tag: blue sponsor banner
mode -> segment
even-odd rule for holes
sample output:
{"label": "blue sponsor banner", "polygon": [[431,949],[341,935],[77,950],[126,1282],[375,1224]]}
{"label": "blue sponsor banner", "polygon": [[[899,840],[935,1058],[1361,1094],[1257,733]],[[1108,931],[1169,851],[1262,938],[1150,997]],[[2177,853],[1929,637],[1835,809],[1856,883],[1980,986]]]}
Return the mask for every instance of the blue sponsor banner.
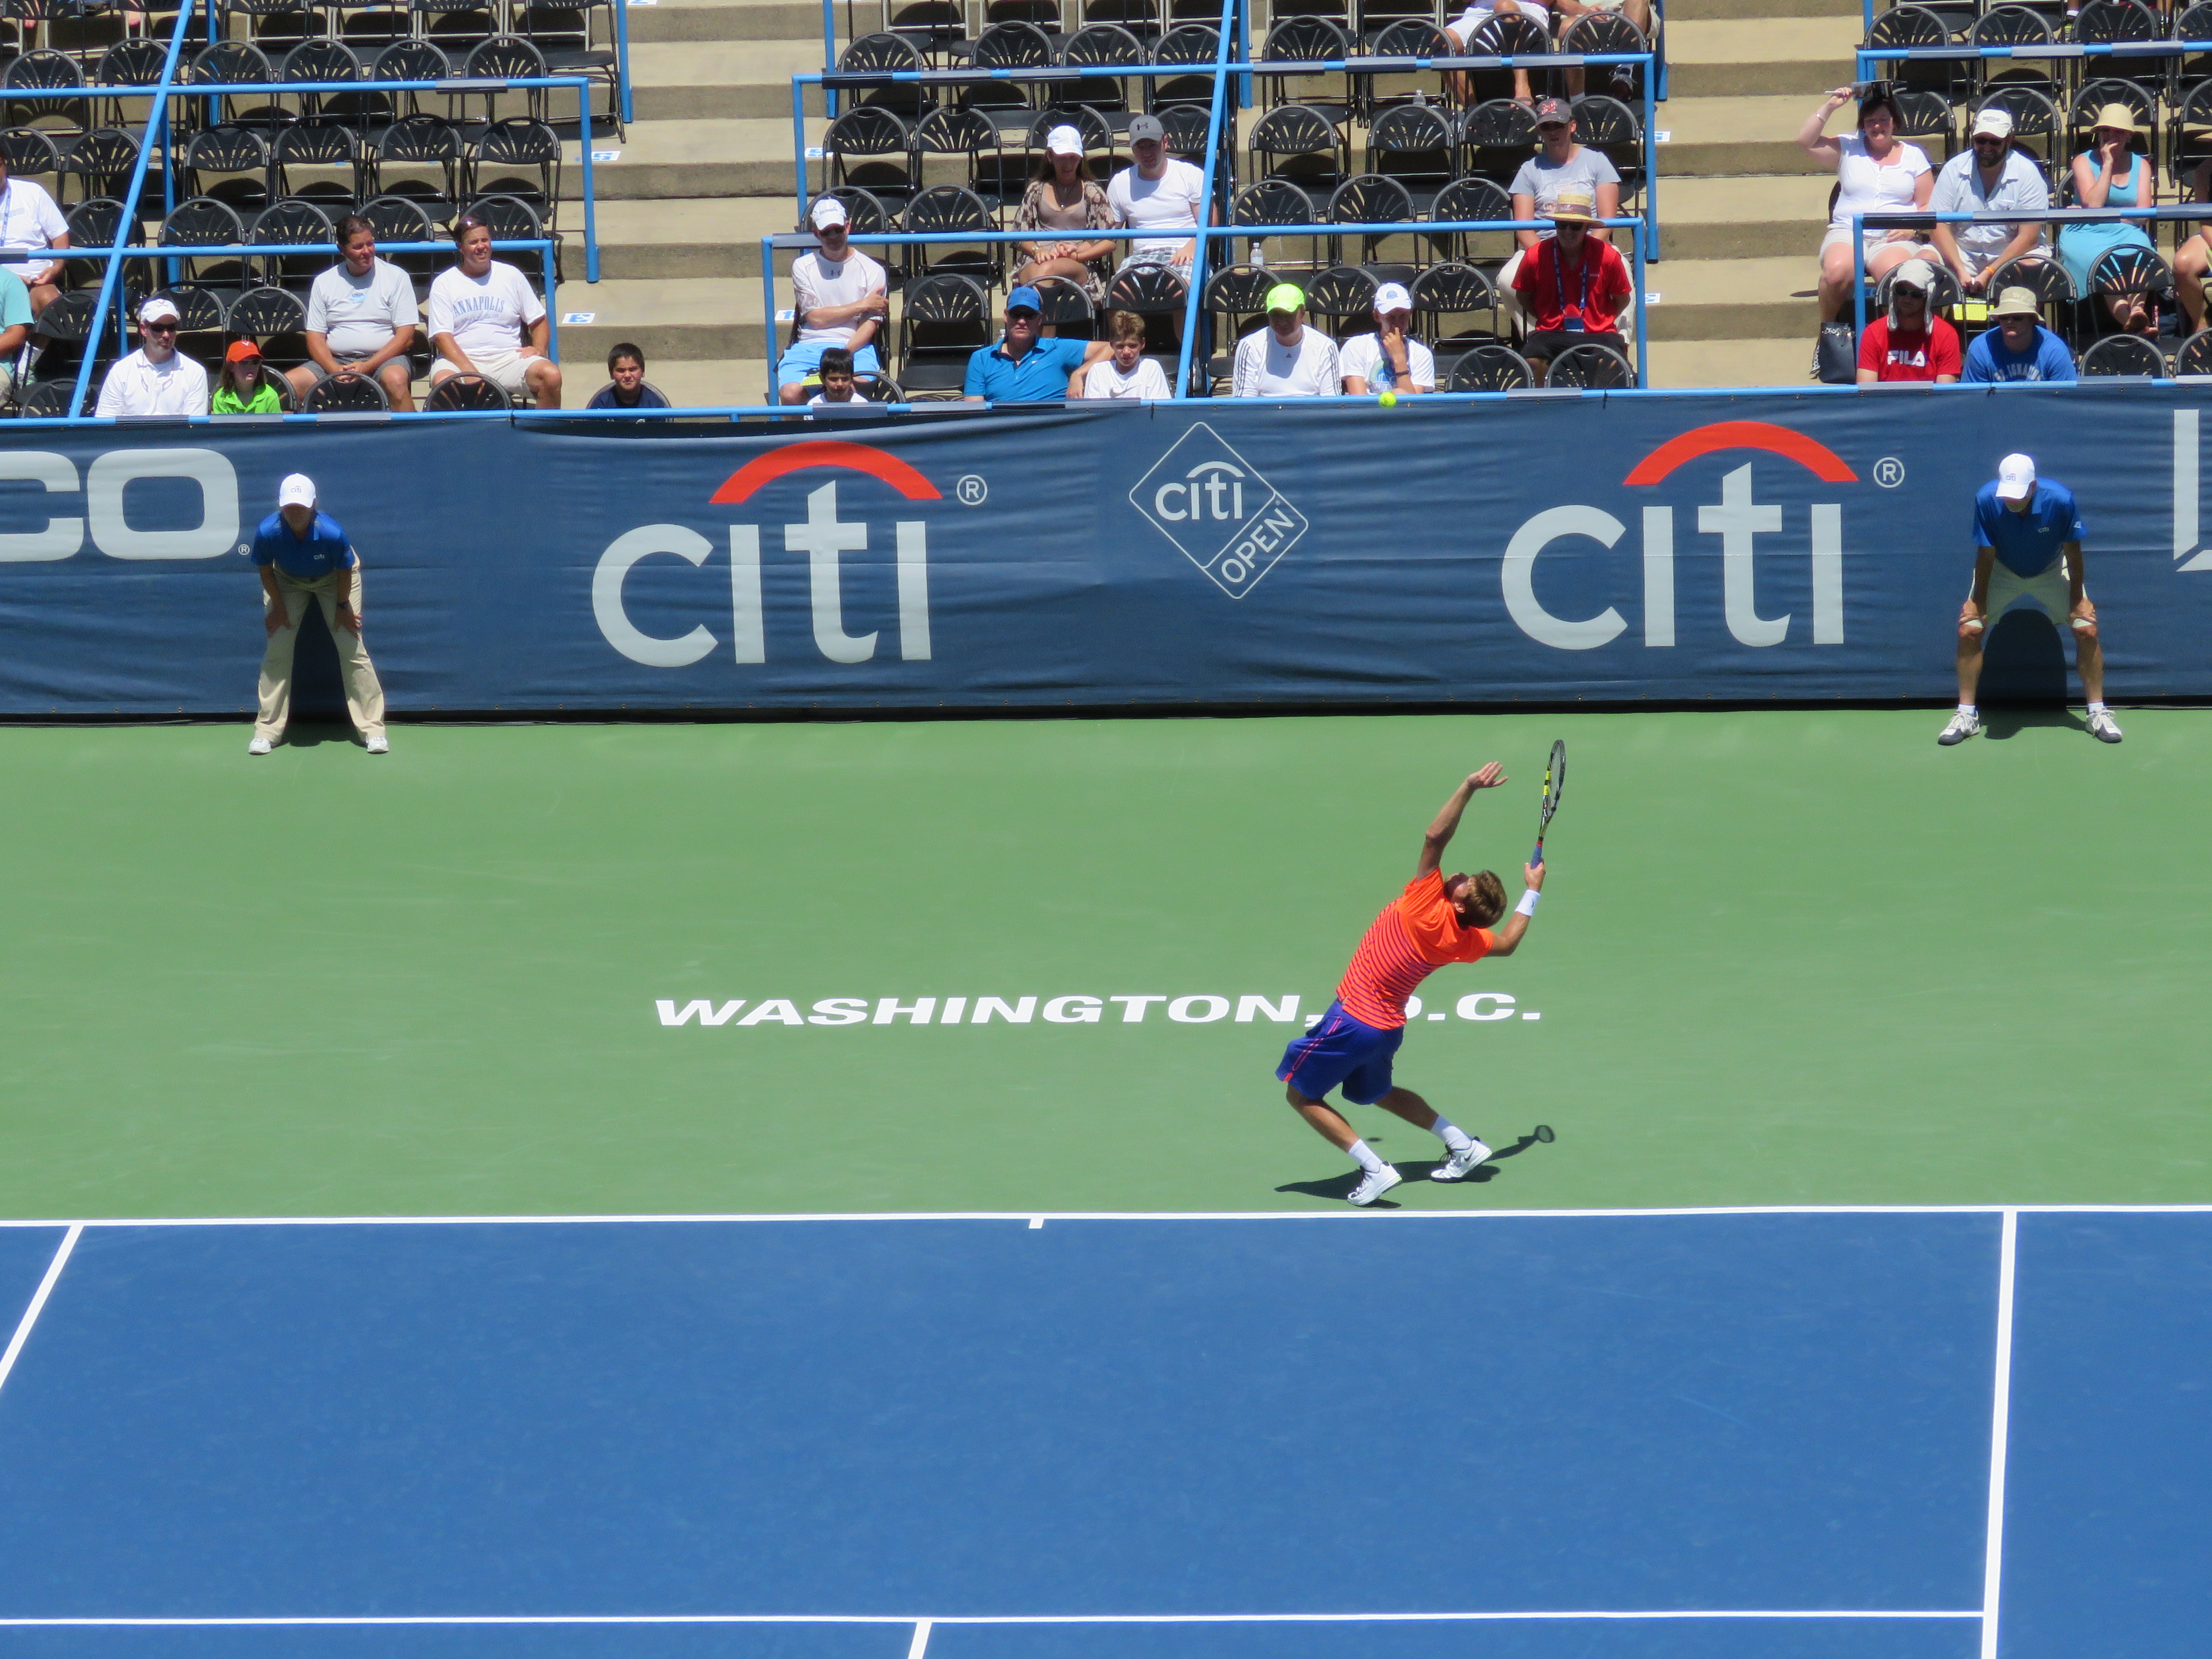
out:
{"label": "blue sponsor banner", "polygon": [[2114,385],[2001,392],[1531,398],[1456,404],[1118,406],[778,430],[494,422],[15,429],[0,452],[0,714],[249,712],[262,641],[257,578],[244,550],[284,473],[306,471],[364,556],[366,638],[398,712],[1056,708],[1114,705],[1939,698],[1950,693],[1955,618],[1972,571],[1971,498],[2004,453],[2024,449],[2080,495],[2113,696],[2212,696],[2212,550],[2200,548],[2200,396],[2191,390]]}

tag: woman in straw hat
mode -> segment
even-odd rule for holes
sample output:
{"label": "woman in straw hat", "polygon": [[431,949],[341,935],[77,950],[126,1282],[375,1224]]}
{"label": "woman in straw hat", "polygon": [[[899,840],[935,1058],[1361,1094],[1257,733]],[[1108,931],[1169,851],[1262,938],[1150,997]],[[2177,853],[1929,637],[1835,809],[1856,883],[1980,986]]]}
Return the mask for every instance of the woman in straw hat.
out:
{"label": "woman in straw hat", "polygon": [[[2091,149],[2075,157],[2071,166],[2075,205],[2093,209],[2156,205],[2155,175],[2144,157],[2132,148],[2139,125],[2133,111],[2117,101],[2102,106],[2095,115]],[[2140,227],[2118,221],[2064,226],[2058,236],[2058,253],[2080,294],[2088,295],[2092,269],[2099,259],[2115,248],[2131,246],[2154,252],[2150,239]],[[2156,319],[2148,296],[2139,293],[2107,295],[2106,301],[2116,323],[2129,331],[2148,334],[2155,331]]]}

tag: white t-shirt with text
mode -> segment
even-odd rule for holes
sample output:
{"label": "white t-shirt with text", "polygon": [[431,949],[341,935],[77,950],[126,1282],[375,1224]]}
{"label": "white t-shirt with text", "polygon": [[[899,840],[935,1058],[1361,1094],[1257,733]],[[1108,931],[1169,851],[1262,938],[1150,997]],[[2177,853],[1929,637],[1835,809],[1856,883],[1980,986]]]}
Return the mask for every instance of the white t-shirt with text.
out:
{"label": "white t-shirt with text", "polygon": [[442,272],[432,284],[427,309],[430,335],[451,334],[463,354],[473,357],[479,349],[492,354],[518,352],[524,343],[521,331],[545,316],[545,307],[517,267],[495,259],[483,278],[470,278],[457,266]]}
{"label": "white t-shirt with text", "polygon": [[850,306],[887,287],[885,268],[863,252],[849,247],[845,260],[831,264],[818,251],[802,253],[794,259],[792,272],[794,304],[799,320],[799,342],[845,345],[857,331],[858,322],[822,326],[808,325],[804,319],[809,312],[817,307]]}
{"label": "white t-shirt with text", "polygon": [[398,328],[416,326],[420,319],[410,278],[396,265],[378,258],[366,277],[356,278],[343,262],[318,276],[312,283],[307,312],[306,331],[325,335],[330,352],[341,362],[365,359],[386,346]]}
{"label": "white t-shirt with text", "polygon": [[1334,343],[1321,331],[1305,325],[1294,346],[1285,347],[1269,327],[1262,327],[1243,337],[1236,350],[1232,376],[1232,395],[1239,397],[1306,397],[1341,395],[1341,380],[1338,352]]}
{"label": "white t-shirt with text", "polygon": [[1081,395],[1085,399],[1115,400],[1168,399],[1172,395],[1160,364],[1154,358],[1140,357],[1135,369],[1125,375],[1110,357],[1091,366],[1085,374]]}
{"label": "white t-shirt with text", "polygon": [[[1108,187],[1108,202],[1123,226],[1134,230],[1176,230],[1186,233],[1196,229],[1204,198],[1204,175],[1200,167],[1173,157],[1166,159],[1160,179],[1145,179],[1133,166],[1115,174]],[[1163,239],[1137,239],[1127,244],[1125,258],[1178,264],[1188,262],[1179,252],[1191,239],[1187,234]]]}

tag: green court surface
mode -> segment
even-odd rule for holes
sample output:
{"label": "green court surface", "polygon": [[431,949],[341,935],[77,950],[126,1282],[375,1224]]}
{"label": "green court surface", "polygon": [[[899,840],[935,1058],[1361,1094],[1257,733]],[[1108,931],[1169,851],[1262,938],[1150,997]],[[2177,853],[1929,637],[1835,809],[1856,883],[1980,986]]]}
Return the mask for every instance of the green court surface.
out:
{"label": "green court surface", "polygon": [[[1295,1025],[1146,1004],[1143,1023],[1046,1024],[1057,996],[1328,1000],[1361,930],[1410,875],[1424,825],[1461,775],[1499,757],[1513,783],[1476,800],[1445,867],[1497,867],[1517,893],[1546,746],[1563,734],[1573,757],[1544,908],[1515,959],[1444,969],[1425,987],[1432,1012],[1478,991],[1510,994],[1516,1018],[1413,1022],[1398,1076],[1501,1148],[1541,1121],[1558,1133],[1458,1188],[1413,1180],[1394,1195],[1419,1208],[2204,1200],[2209,886],[2201,814],[2212,713],[2134,710],[2116,750],[2050,716],[1939,750],[1940,710],[714,726],[398,727],[389,758],[327,740],[248,760],[244,726],[3,730],[0,1214],[33,1216],[1268,1209],[1333,1206],[1351,1166],[1291,1115],[1271,1072]],[[1040,1000],[1027,1024],[742,1024],[763,1002],[959,997]],[[1425,1164],[1437,1143],[1372,1110],[1352,1111],[1387,1158]],[[664,1026],[658,1000],[745,1000],[727,1024]]]}

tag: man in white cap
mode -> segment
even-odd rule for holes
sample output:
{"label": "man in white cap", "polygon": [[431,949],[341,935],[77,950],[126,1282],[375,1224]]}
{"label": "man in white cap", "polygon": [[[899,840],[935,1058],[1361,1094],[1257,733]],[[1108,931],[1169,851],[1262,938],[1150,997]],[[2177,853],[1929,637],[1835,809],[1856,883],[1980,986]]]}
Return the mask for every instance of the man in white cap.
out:
{"label": "man in white cap", "polygon": [[1434,360],[1430,349],[1410,335],[1412,299],[1407,288],[1394,282],[1378,285],[1372,307],[1376,329],[1346,340],[1339,353],[1343,392],[1352,396],[1389,391],[1400,398],[1436,390]]}
{"label": "man in white cap", "polygon": [[[2035,165],[2012,145],[2013,118],[2008,111],[1994,104],[1982,109],[1972,120],[1971,149],[1948,160],[1938,173],[1929,206],[1936,213],[2042,213],[2051,206],[2047,183]],[[2041,246],[2046,227],[2037,220],[2008,223],[1936,224],[1932,228],[1933,245],[1969,295],[1983,293],[1987,274],[2002,261],[2026,254]]]}
{"label": "man in white cap", "polygon": [[210,391],[204,368],[176,351],[179,313],[172,301],[158,295],[146,300],[138,309],[141,348],[115,362],[102,382],[94,413],[101,416],[204,416],[209,413]]}
{"label": "man in white cap", "polygon": [[1870,322],[1860,340],[1855,380],[1861,386],[1905,382],[1954,383],[1960,379],[1962,365],[1958,332],[1948,320],[1930,313],[1934,273],[1928,261],[1911,258],[1897,267],[1889,282],[1888,314]]}
{"label": "man in white cap", "polygon": [[252,546],[252,558],[258,568],[264,597],[264,627],[270,639],[260,669],[258,716],[248,753],[264,757],[283,735],[289,720],[292,673],[298,631],[311,600],[319,604],[337,653],[349,713],[371,754],[388,753],[383,691],[362,641],[361,562],[342,527],[317,509],[316,486],[304,473],[285,477],[280,486],[278,510],[259,522]]}
{"label": "man in white cap", "polygon": [[2076,642],[2075,662],[2087,699],[2088,731],[2103,742],[2118,744],[2124,736],[2103,700],[2102,657],[2095,609],[2086,595],[2081,543],[2086,530],[2072,491],[2057,481],[2039,480],[2032,457],[2017,453],[2003,458],[1997,479],[1979,488],[1974,504],[1974,536],[1977,555],[1972,583],[1959,617],[1957,656],[1960,698],[1958,708],[1938,738],[1940,744],[1954,745],[1980,730],[1975,698],[1988,627],[2016,605],[2033,605],[2063,632],[2070,629]]}
{"label": "man in white cap", "polygon": [[807,382],[817,374],[822,352],[835,346],[852,353],[855,374],[870,379],[881,375],[882,367],[875,343],[888,315],[887,276],[884,266],[849,244],[847,208],[836,197],[823,196],[812,205],[808,219],[818,242],[818,249],[799,254],[793,263],[795,335],[777,363],[779,399],[785,404],[803,404],[811,395]]}

